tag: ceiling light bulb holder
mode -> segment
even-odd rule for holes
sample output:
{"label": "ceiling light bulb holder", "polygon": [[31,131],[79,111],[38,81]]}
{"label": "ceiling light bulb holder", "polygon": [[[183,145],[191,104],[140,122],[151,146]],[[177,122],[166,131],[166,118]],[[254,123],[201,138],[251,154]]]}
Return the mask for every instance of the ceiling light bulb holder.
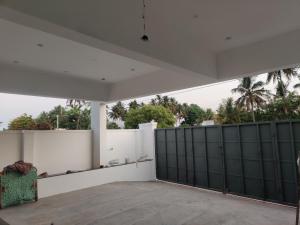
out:
{"label": "ceiling light bulb holder", "polygon": [[148,35],[144,34],[141,38],[142,41],[147,42],[149,41],[149,39]]}

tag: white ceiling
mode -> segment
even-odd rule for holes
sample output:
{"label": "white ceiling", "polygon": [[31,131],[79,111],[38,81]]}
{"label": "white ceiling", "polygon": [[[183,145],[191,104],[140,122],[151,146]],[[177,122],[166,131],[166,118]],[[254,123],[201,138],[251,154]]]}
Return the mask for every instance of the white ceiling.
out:
{"label": "white ceiling", "polygon": [[[119,0],[53,0],[49,1],[33,0],[0,0],[0,49],[0,63],[10,64],[17,59],[21,64],[13,64],[14,67],[23,66],[47,72],[45,78],[52,72],[54,77],[61,76],[75,76],[79,78],[100,82],[102,78],[106,78],[105,100],[113,100],[145,95],[196,86],[264,72],[293,65],[300,64],[300,0],[294,0],[179,0],[145,0],[147,5],[146,17],[147,33],[151,40],[146,43],[139,40],[143,33],[142,8],[142,0],[123,1]],[[10,90],[14,90],[13,83],[17,76],[10,80]],[[10,74],[15,74],[12,67],[7,67]],[[80,80],[74,81],[74,87],[79,85]],[[38,47],[37,43],[42,43],[44,47]],[[94,97],[92,89],[88,95]],[[33,76],[37,77],[39,73],[35,71]]]}
{"label": "white ceiling", "polygon": [[[188,49],[200,48],[204,46],[214,51],[218,52],[230,48],[254,42],[286,32],[300,28],[300,0],[253,0],[249,1],[233,0],[222,1],[218,0],[146,0],[147,5],[147,23],[151,40],[151,46],[159,46],[165,49],[179,45],[183,45]],[[3,0],[3,4],[15,9],[72,29],[91,36],[104,40],[125,45],[129,47],[142,48],[139,38],[142,32],[142,22],[141,18],[142,8],[142,0],[132,0],[128,1],[112,0],[62,0],[41,1],[39,0],[28,0],[24,1],[14,0]],[[223,39],[229,35],[233,38],[229,43]]]}
{"label": "white ceiling", "polygon": [[[134,60],[75,42],[47,33],[0,19],[0,28],[1,32],[0,39],[0,62],[10,64],[14,64],[20,66],[24,66],[47,71],[64,74],[68,76],[74,76],[104,82],[117,82],[159,70],[159,68],[145,63]],[[105,77],[105,81],[101,80]]]}

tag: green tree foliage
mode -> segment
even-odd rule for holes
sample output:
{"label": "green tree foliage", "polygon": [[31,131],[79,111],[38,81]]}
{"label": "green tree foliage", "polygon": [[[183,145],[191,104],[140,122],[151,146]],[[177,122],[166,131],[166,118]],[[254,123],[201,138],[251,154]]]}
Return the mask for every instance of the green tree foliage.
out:
{"label": "green tree foliage", "polygon": [[75,109],[80,109],[87,105],[87,102],[85,100],[75,99],[68,99],[67,102],[67,106],[72,108]]}
{"label": "green tree foliage", "polygon": [[181,123],[184,124],[188,124],[186,125],[192,126],[197,125],[200,119],[201,118],[202,118],[205,113],[205,111],[197,105],[195,104],[191,104],[191,105],[187,107],[186,112],[183,118],[185,120]]}
{"label": "green tree foliage", "polygon": [[162,106],[158,105],[146,105],[142,107],[137,109],[132,109],[127,113],[125,121],[125,127],[128,129],[134,129],[138,128],[138,124],[143,123],[151,122],[152,120],[157,122],[159,128],[173,127],[176,121],[175,120],[174,116],[169,110]]}
{"label": "green tree foliage", "polygon": [[36,123],[32,116],[25,114],[22,115],[16,118],[9,123],[9,129],[12,130],[32,130],[36,129]]}
{"label": "green tree foliage", "polygon": [[240,112],[239,108],[235,105],[233,98],[228,98],[224,100],[223,101],[220,105],[217,111],[217,114],[216,119],[219,124],[226,124],[239,123],[241,122],[240,117]]}
{"label": "green tree foliage", "polygon": [[[296,89],[300,88],[300,82],[296,84],[294,86],[295,90]],[[300,75],[298,75],[298,79],[300,80]]]}
{"label": "green tree foliage", "polygon": [[200,122],[202,122],[206,120],[213,120],[215,116],[215,114],[212,109],[208,108],[207,110],[206,108],[205,116],[204,114],[203,121]]}
{"label": "green tree foliage", "polygon": [[136,100],[132,100],[134,101],[129,102],[129,110],[132,109],[137,109],[141,107],[142,105],[143,104],[139,104]]}
{"label": "green tree foliage", "polygon": [[116,103],[112,108],[108,115],[109,115],[110,118],[114,120],[120,119],[120,120],[124,121],[127,113],[127,111],[123,103],[119,101],[119,102]]}
{"label": "green tree foliage", "polygon": [[205,110],[203,109],[199,106],[195,104],[187,105],[189,104],[185,103],[181,104],[177,102],[175,98],[166,96],[162,96],[158,95],[155,98],[151,99],[151,100],[150,104],[153,105],[158,106],[162,106],[170,111],[176,118],[178,122],[181,122],[181,126],[190,126],[197,125],[201,124],[204,120],[212,119],[214,115],[214,114],[211,109]]}
{"label": "green tree foliage", "polygon": [[297,67],[293,68],[288,68],[286,69],[273,71],[268,73],[267,79],[267,83],[270,83],[272,81],[273,83],[277,83],[277,84],[283,81],[283,78],[287,80],[288,81],[290,81],[292,78],[297,76]]}
{"label": "green tree foliage", "polygon": [[153,105],[158,106],[162,106],[166,108],[170,111],[175,115],[177,114],[178,104],[178,103],[175,98],[171,97],[165,96],[156,95],[156,97],[152,99],[150,104]]}
{"label": "green tree foliage", "polygon": [[254,123],[255,121],[255,111],[253,110],[257,109],[262,106],[266,101],[268,97],[268,91],[264,89],[264,83],[261,81],[255,82],[255,78],[248,77],[244,77],[240,82],[240,83],[237,88],[232,89],[233,94],[234,93],[238,93],[241,95],[236,101],[236,105],[242,109],[247,109],[245,110],[252,112],[252,117]]}
{"label": "green tree foliage", "polygon": [[42,112],[35,120],[37,124],[37,129],[52,129],[57,128],[57,121],[58,119],[59,128],[63,129],[76,130],[83,130],[90,129],[90,120],[91,122],[90,113],[90,107],[79,108],[77,107],[71,107],[69,106],[67,107],[58,106],[48,112]]}
{"label": "green tree foliage", "polygon": [[36,129],[41,130],[52,130],[53,128],[53,126],[49,118],[48,113],[44,112],[43,112],[35,119],[36,125]]}
{"label": "green tree foliage", "polygon": [[107,129],[121,129],[117,124],[117,123],[109,121],[107,121]]}
{"label": "green tree foliage", "polygon": [[[275,85],[275,83],[277,84],[276,91],[276,96],[274,97],[280,97],[282,100],[284,104],[283,103],[283,108],[286,115],[288,114],[288,110],[287,107],[288,103],[287,102],[286,97],[289,93],[288,88],[290,80],[298,75],[297,70],[298,72],[298,68],[296,67],[294,68],[289,68],[281,70],[273,71],[274,72],[269,72],[267,78],[267,83],[270,83],[272,80]],[[286,81],[286,82],[284,81],[285,79]]]}
{"label": "green tree foliage", "polygon": [[178,104],[176,110],[176,117],[178,121],[179,121],[185,118],[186,116],[187,110],[189,106],[187,103],[182,103],[184,104]]}
{"label": "green tree foliage", "polygon": [[260,121],[284,120],[291,119],[300,119],[300,96],[295,94],[296,93],[289,93],[284,99],[279,97],[275,98],[271,101],[261,110],[257,112]]}

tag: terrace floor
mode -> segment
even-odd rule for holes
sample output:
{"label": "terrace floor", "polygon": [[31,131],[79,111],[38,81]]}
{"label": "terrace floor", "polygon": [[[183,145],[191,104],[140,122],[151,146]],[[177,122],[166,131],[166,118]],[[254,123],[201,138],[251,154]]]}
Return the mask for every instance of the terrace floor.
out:
{"label": "terrace floor", "polygon": [[57,225],[113,225],[117,224],[128,225],[140,225],[144,224],[151,225],[239,225],[290,225],[294,224],[295,218],[295,208],[288,207],[246,199],[209,191],[160,182],[119,182],[100,186],[41,199],[36,203],[5,209],[0,211],[0,217],[10,225],[48,225],[52,224]]}

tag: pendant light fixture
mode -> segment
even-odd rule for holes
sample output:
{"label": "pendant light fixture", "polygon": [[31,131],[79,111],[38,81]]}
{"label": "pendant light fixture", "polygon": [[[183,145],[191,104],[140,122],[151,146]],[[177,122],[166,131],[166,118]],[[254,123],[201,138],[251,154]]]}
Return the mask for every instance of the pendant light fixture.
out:
{"label": "pendant light fixture", "polygon": [[143,12],[142,16],[143,22],[143,34],[141,38],[142,41],[147,42],[149,41],[149,37],[146,32],[146,0],[142,0],[143,6]]}

